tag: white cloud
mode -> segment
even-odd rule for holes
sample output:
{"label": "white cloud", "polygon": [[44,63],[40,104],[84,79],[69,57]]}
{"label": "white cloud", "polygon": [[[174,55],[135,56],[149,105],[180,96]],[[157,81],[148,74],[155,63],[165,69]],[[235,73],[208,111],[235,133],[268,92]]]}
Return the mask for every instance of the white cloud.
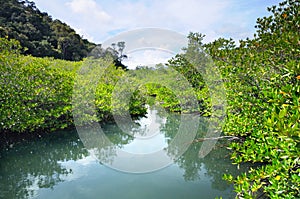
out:
{"label": "white cloud", "polygon": [[133,69],[137,66],[155,66],[156,64],[163,63],[167,63],[168,60],[174,55],[166,51],[155,49],[151,50],[147,49],[145,50],[141,50],[133,52],[127,55],[128,57],[128,59],[124,59],[123,63],[128,66],[129,66],[129,69]]}
{"label": "white cloud", "polygon": [[115,26],[124,26],[129,28],[144,27],[157,27],[170,29],[178,31],[184,33],[186,33],[192,29],[195,30],[202,31],[208,28],[212,24],[217,22],[222,16],[222,11],[229,3],[221,3],[217,0],[212,0],[208,2],[204,0],[188,0],[184,1],[180,0],[154,0],[149,3],[142,1],[133,2],[113,1],[114,11],[112,14],[115,20],[112,25]]}
{"label": "white cloud", "polygon": [[185,35],[190,31],[203,33],[207,35],[206,41],[210,41],[219,37],[239,37],[238,39],[246,35],[251,36],[254,32],[255,18],[264,16],[266,12],[266,7],[277,3],[278,0],[271,0],[267,2],[263,2],[259,0],[255,0],[247,2],[236,0],[178,0],[54,0],[50,1],[36,0],[38,7],[41,6],[42,10],[48,12],[53,16],[67,23],[72,27],[81,31],[87,37],[91,38],[93,42],[101,43],[110,37],[121,31],[131,30],[136,28],[153,27],[170,29],[185,34]]}
{"label": "white cloud", "polygon": [[80,28],[74,28],[76,32],[77,33],[85,39],[89,40],[90,41],[94,41],[94,37],[92,36],[84,30]]}
{"label": "white cloud", "polygon": [[151,1],[143,0],[138,1],[124,0],[117,1],[117,0],[106,1],[86,0],[71,0],[65,4],[70,11],[72,16],[71,26],[80,29],[88,30],[89,34],[98,42],[102,43],[103,40],[107,39],[114,30],[129,30],[137,28],[150,27],[166,28],[186,34],[190,31],[204,32],[210,30],[211,26],[222,18],[222,11],[229,5],[228,1],[220,3],[218,0],[212,0],[208,2],[205,0],[188,0],[184,1],[180,0],[155,0]]}
{"label": "white cloud", "polygon": [[224,24],[217,29],[216,29],[215,33],[220,37],[230,38],[228,37],[235,38],[233,39],[237,42],[242,39],[244,39],[247,37],[252,37],[253,33],[250,28],[247,27],[243,24],[242,23],[238,25],[233,23],[224,23]]}
{"label": "white cloud", "polygon": [[67,23],[71,25],[75,29],[80,30],[88,37],[93,40],[89,40],[98,43],[102,43],[99,40],[99,36],[102,37],[102,35],[107,35],[107,31],[108,31],[113,27],[109,25],[114,21],[114,20],[109,13],[104,10],[99,3],[94,0],[72,0],[65,3],[66,11],[69,11],[69,18]]}
{"label": "white cloud", "polygon": [[76,13],[85,18],[87,18],[91,20],[96,20],[100,22],[107,22],[111,20],[111,17],[104,11],[101,8],[94,0],[72,0],[71,2],[67,2],[66,5],[70,7],[73,12]]}

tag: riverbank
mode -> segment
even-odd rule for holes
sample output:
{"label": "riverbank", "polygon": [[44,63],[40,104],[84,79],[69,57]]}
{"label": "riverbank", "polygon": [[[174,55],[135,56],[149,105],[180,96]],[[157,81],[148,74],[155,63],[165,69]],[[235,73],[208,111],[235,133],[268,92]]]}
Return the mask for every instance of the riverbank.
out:
{"label": "riverbank", "polygon": [[[216,82],[223,82],[227,97],[226,122],[222,130],[225,136],[243,137],[243,142],[232,142],[228,148],[232,151],[231,158],[235,164],[240,165],[246,162],[264,164],[260,167],[252,169],[249,173],[243,173],[236,177],[225,173],[224,178],[235,185],[235,190],[240,198],[252,198],[263,191],[266,197],[273,198],[298,198],[300,190],[300,161],[299,157],[300,133],[300,83],[299,20],[299,3],[295,1],[286,1],[269,9],[271,16],[262,18],[257,20],[257,32],[253,39],[240,40],[238,45],[231,39],[221,38],[207,44],[202,43],[204,36],[198,33],[192,33],[188,36],[189,40],[189,45],[184,51],[182,55],[177,55],[169,63],[169,67],[175,67],[186,78],[191,81],[196,94],[196,98],[202,115],[209,117],[211,113],[211,100],[209,96],[209,89],[199,74],[188,60],[198,52],[204,50],[211,56],[216,70],[220,72],[223,81]],[[37,129],[46,129],[50,131],[66,128],[71,125],[73,121],[72,108],[79,106],[78,113],[82,118],[82,124],[90,120],[96,123],[113,111],[111,99],[115,84],[126,71],[116,68],[110,58],[95,60],[86,74],[88,78],[80,78],[80,85],[89,84],[89,80],[101,69],[107,69],[96,87],[90,87],[86,90],[78,90],[78,99],[84,98],[86,94],[95,93],[95,103],[87,100],[85,105],[95,104],[96,111],[92,112],[84,108],[80,109],[80,103],[71,103],[75,81],[76,69],[82,66],[83,62],[69,62],[47,58],[37,58],[19,55],[20,46],[17,42],[1,38],[0,75],[1,90],[0,131],[7,132],[17,132],[12,137],[20,135],[22,141],[22,132],[32,132],[34,136]],[[155,96],[156,100],[165,108],[172,111],[180,111],[180,102],[171,89],[154,83],[145,85],[140,91],[133,93],[131,108],[126,107],[124,102],[120,102],[121,106],[120,110],[125,110],[135,114],[144,110],[145,99],[143,95]],[[158,71],[167,71],[162,66],[152,73]],[[10,139],[11,134],[5,134],[5,139]],[[125,86],[119,90],[126,90]],[[188,91],[186,96],[191,96]]]}

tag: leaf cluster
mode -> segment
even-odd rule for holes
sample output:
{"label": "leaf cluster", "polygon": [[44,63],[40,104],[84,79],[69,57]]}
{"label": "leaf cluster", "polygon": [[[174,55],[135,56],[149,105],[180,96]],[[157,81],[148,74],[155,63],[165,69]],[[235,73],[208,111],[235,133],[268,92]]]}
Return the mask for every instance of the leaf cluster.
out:
{"label": "leaf cluster", "polygon": [[225,175],[225,179],[234,183],[238,198],[258,198],[263,195],[269,198],[299,198],[300,194],[300,149],[300,125],[300,99],[299,26],[299,1],[285,1],[274,7],[268,9],[273,15],[257,20],[257,34],[255,38],[240,41],[240,46],[233,46],[232,40],[220,39],[206,45],[225,79],[228,104],[226,125],[223,129],[227,135],[239,136],[242,140],[232,143],[229,147],[233,152],[231,157],[236,165],[249,162],[261,165],[235,178],[230,175]]}

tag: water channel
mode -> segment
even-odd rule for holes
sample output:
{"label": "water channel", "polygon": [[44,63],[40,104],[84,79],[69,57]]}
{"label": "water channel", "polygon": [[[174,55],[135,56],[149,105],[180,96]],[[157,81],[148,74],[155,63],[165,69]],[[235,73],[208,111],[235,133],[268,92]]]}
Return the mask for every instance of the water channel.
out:
{"label": "water channel", "polygon": [[[32,141],[25,141],[2,150],[0,154],[0,198],[6,199],[21,198],[30,198],[51,199],[55,198],[72,199],[99,199],[184,199],[213,199],[217,197],[228,198],[234,198],[233,186],[223,180],[222,175],[229,172],[236,175],[246,167],[238,170],[236,166],[232,165],[228,155],[229,151],[223,145],[227,143],[218,142],[212,151],[203,158],[199,158],[199,151],[201,143],[190,143],[188,150],[170,164],[154,171],[142,173],[123,172],[108,165],[109,160],[114,159],[115,153],[97,153],[97,149],[86,148],[77,133],[75,129],[53,132],[42,138]],[[113,122],[100,125],[108,139],[113,143],[115,148],[131,153],[151,153],[166,148],[175,136],[181,122],[179,114],[169,113],[155,108],[148,110],[147,116],[135,120],[136,126],[132,129],[134,136],[125,133]],[[208,123],[201,119],[196,137],[204,137]],[[143,139],[144,134],[151,133],[151,139]],[[128,160],[124,160],[124,165],[128,164]],[[170,150],[167,154],[174,153]]]}

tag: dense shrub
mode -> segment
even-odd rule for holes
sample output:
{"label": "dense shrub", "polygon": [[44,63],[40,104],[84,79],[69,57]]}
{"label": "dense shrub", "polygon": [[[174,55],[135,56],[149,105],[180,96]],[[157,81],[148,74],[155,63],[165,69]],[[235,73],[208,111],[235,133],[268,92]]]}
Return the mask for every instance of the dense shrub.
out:
{"label": "dense shrub", "polygon": [[300,198],[300,145],[299,141],[300,131],[300,81],[299,20],[299,2],[293,1],[285,1],[278,6],[269,8],[273,15],[257,20],[258,33],[255,39],[240,41],[240,47],[235,47],[232,40],[219,39],[206,46],[223,75],[227,89],[228,105],[227,116],[227,122],[223,130],[228,135],[240,136],[241,140],[231,144],[229,148],[233,150],[231,157],[236,165],[245,162],[259,163],[261,166],[239,176],[235,179],[230,175],[225,175],[225,179],[234,183],[238,198],[255,198],[263,195],[269,198]]}
{"label": "dense shrub", "polygon": [[[54,129],[67,127],[71,120],[71,106],[69,101],[73,78],[71,72],[63,70],[58,67],[53,67],[54,60],[20,56],[17,52],[17,50],[12,50],[12,46],[19,50],[18,43],[12,40],[11,41],[1,38],[0,42],[2,47],[1,54],[0,67],[1,94],[1,106],[0,111],[1,123],[0,128],[3,130],[15,131],[19,132],[28,131],[32,131],[38,129]],[[69,62],[64,62],[70,67],[75,67],[76,64]]]}
{"label": "dense shrub", "polygon": [[[74,106],[85,104],[81,101],[73,104],[72,98],[77,94],[79,97],[86,94],[86,91],[95,87],[96,89],[91,92],[92,97],[89,103],[95,104],[95,113],[94,118],[82,117],[82,124],[89,122],[98,122],[106,119],[110,119],[112,109],[111,100],[111,96],[115,85],[124,73],[124,70],[115,68],[112,59],[108,58],[95,59],[92,61],[86,60],[79,62],[73,62],[48,58],[38,58],[20,55],[19,52],[21,47],[17,41],[4,38],[0,38],[0,82],[1,86],[0,95],[0,131],[5,132],[30,132],[40,130],[53,131],[53,130],[65,128],[73,124],[73,111]],[[145,110],[143,101],[137,93],[132,96],[133,101],[128,106],[131,114],[144,114]],[[98,78],[95,85],[89,84],[94,76],[82,76],[85,78],[80,83],[87,85],[86,90],[78,90],[74,94],[74,82],[80,80],[80,72],[87,67],[83,66],[89,66],[88,72]],[[100,76],[95,76],[95,71],[99,71],[105,75]],[[81,111],[86,112],[88,111],[86,107],[82,107]]]}

